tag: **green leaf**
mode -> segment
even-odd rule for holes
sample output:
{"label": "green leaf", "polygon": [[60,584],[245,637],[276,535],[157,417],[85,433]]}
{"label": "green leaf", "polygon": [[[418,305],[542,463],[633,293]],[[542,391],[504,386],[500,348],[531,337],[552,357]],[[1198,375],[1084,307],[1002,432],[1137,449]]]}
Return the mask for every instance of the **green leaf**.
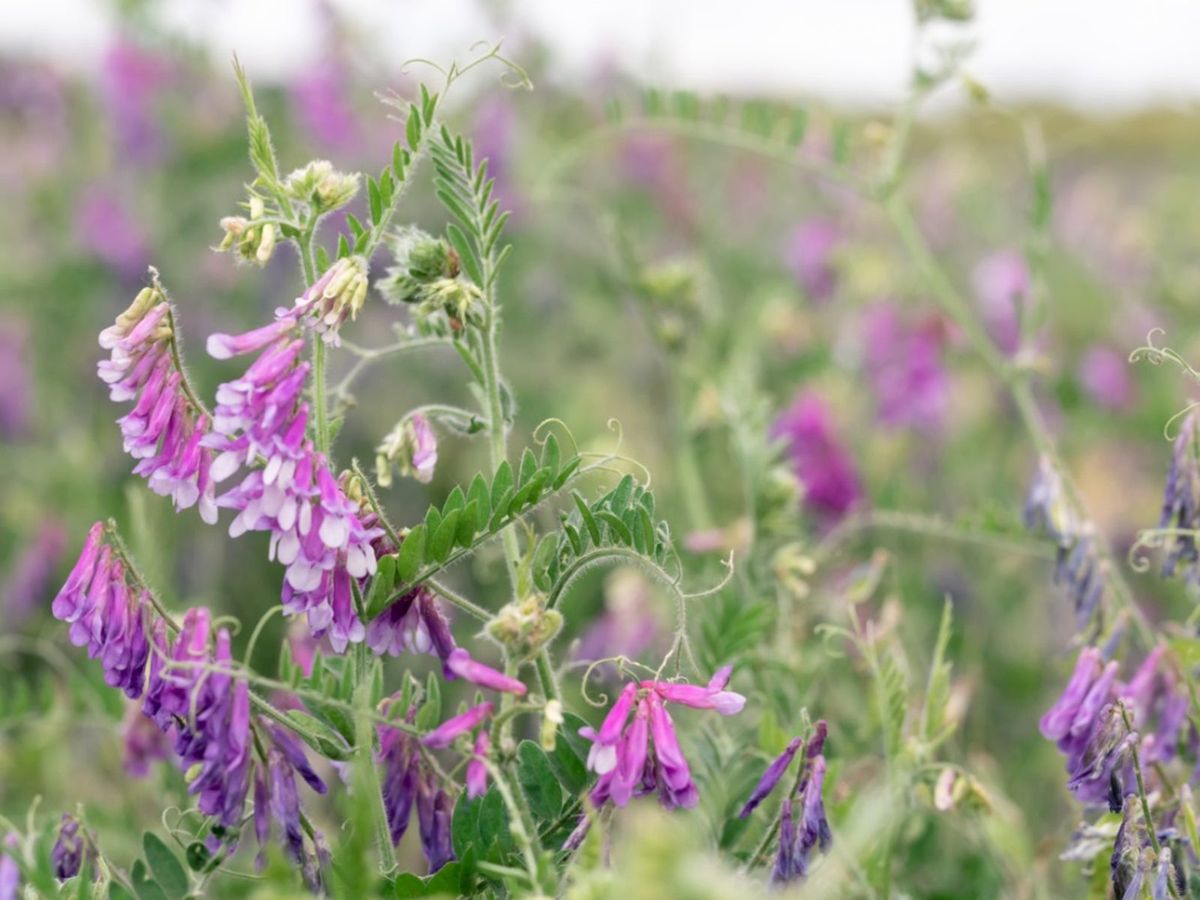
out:
{"label": "green leaf", "polygon": [[601,510],[597,511],[596,516],[607,524],[619,541],[626,546],[632,545],[633,539],[630,530],[620,517],[608,510]]}
{"label": "green leaf", "polygon": [[311,747],[320,754],[331,760],[343,761],[351,757],[340,736],[336,731],[312,716],[299,710],[291,709],[284,714],[290,721],[294,732]]}
{"label": "green leaf", "polygon": [[429,541],[428,555],[431,561],[441,563],[445,561],[454,545],[457,534],[459,520],[462,514],[461,510],[456,509],[450,512],[441,522]]}
{"label": "green leaf", "polygon": [[484,286],[484,280],[480,263],[474,250],[460,228],[455,223],[447,223],[447,238],[455,249],[468,276],[478,286]]}
{"label": "green leaf", "polygon": [[466,504],[466,499],[461,487],[456,485],[447,498],[442,507],[442,512],[444,517],[454,510],[463,508]]}
{"label": "green leaf", "polygon": [[[568,795],[573,796],[579,795],[588,784],[588,774],[584,760],[573,748],[566,732],[565,722],[556,738],[554,750],[547,755],[548,762],[557,780]],[[578,727],[583,727],[581,719]]]}
{"label": "green leaf", "polygon": [[511,842],[508,831],[508,815],[501,796],[494,784],[481,800],[477,825],[479,846],[484,851],[498,841]]}
{"label": "green leaf", "polygon": [[212,854],[204,843],[199,841],[193,841],[186,849],[185,856],[188,866],[192,871],[201,872],[212,861]]}
{"label": "green leaf", "polygon": [[431,730],[441,723],[442,705],[440,681],[431,671],[426,682],[425,699],[415,718],[415,725],[423,731]]}
{"label": "green leaf", "polygon": [[509,462],[505,459],[497,469],[492,481],[491,494],[491,506],[493,510],[500,508],[499,501],[508,490],[514,487],[514,480],[512,468]]}
{"label": "green leaf", "polygon": [[572,491],[572,497],[580,513],[589,535],[594,545],[601,545],[601,540],[600,531],[591,510],[582,496],[576,491]]}
{"label": "green leaf", "polygon": [[133,863],[130,875],[130,881],[139,900],[169,900],[166,894],[161,888],[148,874],[145,864],[140,858]]}
{"label": "green leaf", "polygon": [[406,138],[409,146],[414,152],[419,147],[422,130],[421,118],[415,105],[410,105],[409,112],[406,123]]}
{"label": "green leaf", "polygon": [[514,489],[510,486],[497,500],[493,502],[493,513],[488,525],[488,530],[493,531],[498,530],[509,514],[512,499],[515,495]]}
{"label": "green leaf", "polygon": [[464,794],[459,798],[453,813],[451,827],[452,843],[455,854],[459,858],[463,857],[469,848],[475,845],[479,832],[479,815],[482,804],[482,798],[468,799]]}
{"label": "green leaf", "polygon": [[632,496],[634,487],[634,480],[632,476],[627,474],[621,480],[611,493],[609,502],[608,504],[611,510],[619,516],[624,512]]}
{"label": "green leaf", "polygon": [[473,503],[477,505],[477,511],[474,526],[476,531],[484,529],[491,515],[491,500],[486,481],[481,474],[476,474],[469,487],[467,495],[468,505]]}
{"label": "green leaf", "polygon": [[460,513],[457,531],[455,537],[455,544],[465,549],[470,548],[476,531],[479,517],[479,510],[477,501],[473,500]]}
{"label": "green leaf", "polygon": [[160,887],[169,898],[183,898],[188,894],[189,882],[187,874],[179,860],[167,845],[155,833],[147,831],[143,835],[143,848],[149,867]]}
{"label": "green leaf", "polygon": [[402,584],[411,583],[419,570],[425,556],[426,527],[420,524],[410,530],[404,538],[399,549],[396,560],[395,579]]}
{"label": "green leaf", "polygon": [[928,742],[934,741],[942,731],[945,724],[945,715],[950,696],[951,680],[951,665],[945,660],[952,629],[952,607],[948,598],[944,604],[943,612],[931,664],[922,717],[921,728],[922,737]]}
{"label": "green leaf", "polygon": [[382,218],[383,210],[383,200],[379,186],[373,178],[367,177],[368,195],[371,220],[374,224],[379,224]]}
{"label": "green leaf", "polygon": [[526,739],[518,747],[518,781],[534,815],[542,820],[550,820],[557,817],[562,807],[562,796],[560,787],[546,754],[539,745]]}
{"label": "green leaf", "polygon": [[438,508],[431,505],[428,509],[424,521],[424,523],[427,534],[427,541],[432,544],[432,538],[436,533],[442,521],[442,516]]}
{"label": "green leaf", "polygon": [[553,481],[552,488],[556,490],[560,489],[571,477],[580,466],[582,462],[581,457],[576,456],[566,463]]}
{"label": "green leaf", "polygon": [[538,463],[531,450],[527,447],[522,454],[519,471],[518,484],[522,486],[528,484],[538,470]]}
{"label": "green leaf", "polygon": [[550,478],[554,479],[558,472],[558,468],[560,460],[560,450],[558,442],[554,434],[549,434],[542,451],[539,468],[548,469],[550,472]]}
{"label": "green leaf", "polygon": [[393,146],[392,167],[395,174],[398,179],[403,179],[406,166],[405,153],[404,149],[398,140]]}
{"label": "green leaf", "polygon": [[390,555],[381,557],[378,562],[377,572],[372,580],[366,601],[367,617],[372,619],[381,612],[392,592],[395,582],[397,567],[397,557]]}

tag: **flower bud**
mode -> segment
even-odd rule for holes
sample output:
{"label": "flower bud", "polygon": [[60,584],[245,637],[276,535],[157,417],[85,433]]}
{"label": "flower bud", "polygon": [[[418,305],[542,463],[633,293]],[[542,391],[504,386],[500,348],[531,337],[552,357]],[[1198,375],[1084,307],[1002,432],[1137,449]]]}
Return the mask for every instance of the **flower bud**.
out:
{"label": "flower bud", "polygon": [[325,160],[315,160],[289,174],[284,182],[284,188],[294,199],[309,204],[319,212],[327,212],[345,205],[356,195],[359,187],[359,175],[336,171],[330,162]]}
{"label": "flower bud", "polygon": [[561,629],[563,622],[561,614],[556,610],[544,608],[544,595],[534,593],[519,601],[507,604],[485,627],[488,634],[508,650],[513,658],[528,660],[555,637]]}
{"label": "flower bud", "polygon": [[252,196],[249,202],[249,219],[240,216],[222,218],[220,224],[226,235],[216,249],[223,252],[234,248],[241,258],[256,262],[260,267],[269,261],[274,251],[277,229],[276,224],[258,221],[266,215],[265,204],[260,197]]}
{"label": "flower bud", "polygon": [[548,752],[553,752],[556,745],[557,728],[565,722],[561,702],[556,699],[548,701],[543,711],[540,733],[540,741],[542,748]]}

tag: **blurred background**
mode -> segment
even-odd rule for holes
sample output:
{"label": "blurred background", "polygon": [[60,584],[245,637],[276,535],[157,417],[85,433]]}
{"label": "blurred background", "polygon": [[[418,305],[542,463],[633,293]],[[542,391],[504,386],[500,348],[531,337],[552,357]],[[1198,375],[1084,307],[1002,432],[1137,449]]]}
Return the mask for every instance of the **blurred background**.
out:
{"label": "blurred background", "polygon": [[[1189,359],[1200,360],[1200,212],[1199,5],[1162,0],[1149,12],[1115,2],[984,0],[973,22],[937,25],[936,40],[917,40],[911,7],[883,0],[815,2],[404,3],[42,0],[5,9],[0,33],[0,573],[0,811],[17,819],[37,793],[52,810],[83,800],[118,858],[124,821],[153,822],[162,795],[181,789],[173,770],[133,783],[122,774],[121,704],[47,612],[91,521],[115,515],[151,577],[177,605],[204,603],[242,618],[245,632],[278,598],[278,570],[263,563],[266,537],[235,541],[174,511],[131,475],[113,421],[119,414],[95,376],[96,334],[127,306],[154,264],[177,304],[191,371],[209,394],[231,371],[201,352],[206,334],[254,327],[297,292],[293,258],[280,253],[261,271],[213,251],[249,180],[243,112],[229,62],[235,52],[247,68],[286,170],[321,157],[346,170],[379,170],[401,133],[375,92],[411,92],[430,71],[409,59],[466,59],[473,43],[503,37],[505,53],[529,71],[535,91],[510,90],[490,70],[474,73],[451,98],[450,122],[474,138],[512,215],[513,253],[503,275],[505,371],[520,402],[514,448],[548,415],[567,421],[583,447],[611,447],[610,416],[622,421],[625,451],[650,466],[661,508],[689,547],[688,572],[712,576],[718,553],[738,543],[737,435],[766,431],[799,394],[818,399],[856,484],[852,498],[810,496],[797,528],[815,540],[851,507],[916,513],[1019,542],[1021,506],[1036,460],[1005,398],[937,307],[878,214],[846,191],[746,142],[645,124],[670,91],[712,110],[727,102],[753,135],[802,120],[793,148],[803,159],[870,158],[917,65],[934,67],[949,53],[967,60],[915,129],[905,182],[926,238],[1003,353],[1015,346],[1022,301],[1038,291],[1038,395],[1098,523],[1122,551],[1156,519],[1170,450],[1162,424],[1190,399],[1177,373],[1126,361],[1154,327]],[[1055,895],[1067,878],[1057,858],[1078,814],[1063,784],[1060,757],[1034,727],[1065,679],[1073,617],[1052,586],[1044,547],[1009,554],[992,544],[944,543],[900,530],[854,537],[847,565],[883,549],[892,561],[886,590],[904,610],[900,628],[924,661],[947,596],[960,624],[951,649],[970,702],[955,744],[988,778],[1004,834],[982,842],[935,823],[914,839],[915,894],[953,896],[962,872],[976,879],[971,896],[1000,895],[1006,866],[1024,866]],[[374,365],[354,388],[356,407],[339,439],[341,457],[371,460],[376,442],[406,410],[425,402],[468,399],[457,359],[435,353]],[[847,753],[867,727],[815,638],[805,644],[806,678],[778,703],[805,703],[837,724]],[[483,464],[477,443],[446,438],[434,484],[399,483],[387,497],[397,521],[408,522]],[[629,629],[628,604],[665,624],[667,605],[643,599],[645,586],[600,578],[572,598],[571,640],[596,616]],[[1156,617],[1188,608],[1175,586],[1134,574],[1134,589]],[[815,622],[844,619],[836,591],[816,591],[797,613],[809,639]],[[409,196],[399,218],[436,231],[444,221],[426,186]],[[373,303],[348,339],[377,346],[398,313]],[[284,627],[275,619],[255,661],[270,672]],[[485,561],[462,584],[485,595],[494,584]],[[851,762],[833,804],[847,799],[855,774]]]}

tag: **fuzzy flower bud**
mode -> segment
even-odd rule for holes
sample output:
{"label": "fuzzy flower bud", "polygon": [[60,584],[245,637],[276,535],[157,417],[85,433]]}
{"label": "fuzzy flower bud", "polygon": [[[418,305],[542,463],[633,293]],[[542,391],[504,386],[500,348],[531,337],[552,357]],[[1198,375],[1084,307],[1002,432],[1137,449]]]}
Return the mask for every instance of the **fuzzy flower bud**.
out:
{"label": "fuzzy flower bud", "polygon": [[325,160],[315,160],[289,174],[284,181],[284,188],[294,199],[309,204],[320,212],[327,212],[345,205],[356,195],[359,187],[359,175],[336,171],[330,162]]}
{"label": "fuzzy flower bud", "polygon": [[360,256],[353,256],[336,260],[312,288],[300,297],[292,310],[281,309],[276,313],[281,319],[304,316],[303,321],[321,335],[326,343],[337,346],[339,342],[339,328],[347,319],[354,320],[365,303],[369,285],[367,260]]}
{"label": "fuzzy flower bud", "polygon": [[235,250],[241,258],[254,262],[261,266],[269,261],[274,251],[277,229],[275,223],[259,222],[265,215],[265,204],[260,197],[252,196],[249,202],[249,219],[239,216],[222,218],[220,224],[225,233],[224,238],[218,246],[218,251]]}
{"label": "fuzzy flower bud", "polygon": [[524,660],[531,658],[544,646],[555,638],[562,628],[563,620],[561,614],[556,610],[545,608],[543,595],[533,593],[521,601],[508,603],[485,627],[489,636],[508,649],[513,658]]}

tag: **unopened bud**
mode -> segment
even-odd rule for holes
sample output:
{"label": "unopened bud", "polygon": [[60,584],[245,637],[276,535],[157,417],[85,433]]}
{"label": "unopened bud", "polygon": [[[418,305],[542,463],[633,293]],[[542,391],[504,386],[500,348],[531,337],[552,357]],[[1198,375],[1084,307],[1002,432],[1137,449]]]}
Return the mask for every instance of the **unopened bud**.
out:
{"label": "unopened bud", "polygon": [[560,632],[563,622],[561,614],[556,610],[544,608],[544,595],[534,593],[520,601],[507,604],[486,626],[487,633],[510,652],[510,656],[523,660],[530,659]]}
{"label": "unopened bud", "polygon": [[311,205],[321,212],[333,210],[345,205],[356,195],[359,187],[359,176],[353,173],[349,174],[337,171],[329,161],[315,160],[288,175],[284,182],[284,187],[293,198]]}

